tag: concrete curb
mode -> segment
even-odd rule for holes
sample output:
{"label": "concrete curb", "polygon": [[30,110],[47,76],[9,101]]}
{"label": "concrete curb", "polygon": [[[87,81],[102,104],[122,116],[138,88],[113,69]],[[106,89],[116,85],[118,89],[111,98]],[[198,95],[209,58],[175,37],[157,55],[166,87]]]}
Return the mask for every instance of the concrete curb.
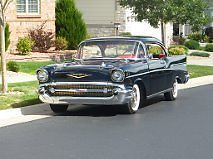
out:
{"label": "concrete curb", "polygon": [[190,79],[186,84],[182,85],[179,85],[179,89],[187,89],[196,87],[206,85],[213,84],[213,75],[209,75],[211,76],[206,76]]}
{"label": "concrete curb", "polygon": [[[10,125],[27,122],[31,121],[45,118],[50,117],[54,115],[54,113],[50,110],[49,105],[45,104],[39,104],[37,105],[29,106],[21,108],[19,108],[4,110],[0,111],[0,127],[8,126]],[[213,75],[209,76],[207,76],[191,79],[190,79],[188,83],[184,85],[179,85],[179,89],[187,89],[205,85],[213,84]]]}

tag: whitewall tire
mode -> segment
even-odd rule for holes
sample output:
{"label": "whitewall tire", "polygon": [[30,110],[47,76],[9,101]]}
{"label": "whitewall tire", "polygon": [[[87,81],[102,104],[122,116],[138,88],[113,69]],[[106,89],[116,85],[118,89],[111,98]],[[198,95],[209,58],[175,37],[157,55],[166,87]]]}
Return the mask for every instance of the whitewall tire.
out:
{"label": "whitewall tire", "polygon": [[141,90],[138,84],[134,84],[132,90],[132,97],[129,103],[126,105],[127,111],[128,114],[132,114],[138,111],[139,108],[141,104],[141,99],[142,95]]}
{"label": "whitewall tire", "polygon": [[172,90],[168,92],[167,91],[164,95],[166,100],[171,101],[175,100],[178,96],[178,83],[176,78],[175,81],[173,83]]}

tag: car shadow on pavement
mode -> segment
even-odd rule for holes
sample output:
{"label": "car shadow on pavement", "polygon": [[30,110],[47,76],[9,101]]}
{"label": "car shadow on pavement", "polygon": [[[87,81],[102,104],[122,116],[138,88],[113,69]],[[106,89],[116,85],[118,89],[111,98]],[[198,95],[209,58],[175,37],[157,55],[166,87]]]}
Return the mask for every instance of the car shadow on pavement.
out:
{"label": "car shadow on pavement", "polygon": [[[21,109],[21,113],[24,115],[34,115],[61,116],[81,116],[100,117],[110,117],[118,115],[127,115],[125,111],[124,106],[120,105],[118,106],[94,105],[70,105],[68,111],[65,113],[56,114],[51,111],[49,105],[47,104],[39,104],[35,105],[27,107],[22,107]],[[165,100],[163,96],[158,96],[146,101],[146,104],[142,109],[145,107],[154,106],[158,106],[153,104],[158,103]],[[141,111],[143,110],[138,110]]]}
{"label": "car shadow on pavement", "polygon": [[[125,111],[124,106],[120,105],[116,106],[107,106],[95,105],[97,106],[91,105],[84,105],[73,109],[72,108],[67,111],[66,113],[58,114],[56,115],[59,116],[82,116],[99,117],[110,117],[118,115],[127,115],[127,113]],[[149,100],[147,100],[146,104],[142,109],[146,107],[152,106],[153,104],[158,103],[165,100],[163,96],[158,96]]]}

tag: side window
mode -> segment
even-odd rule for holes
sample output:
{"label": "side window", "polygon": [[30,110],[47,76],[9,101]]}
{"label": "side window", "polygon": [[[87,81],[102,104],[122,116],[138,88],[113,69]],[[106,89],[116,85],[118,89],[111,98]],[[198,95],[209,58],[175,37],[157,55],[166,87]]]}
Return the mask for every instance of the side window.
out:
{"label": "side window", "polygon": [[95,58],[102,57],[101,51],[99,47],[95,45],[90,45],[92,46],[85,46],[82,48],[83,56],[82,58],[87,58],[85,59],[90,58]]}
{"label": "side window", "polygon": [[146,44],[147,50],[148,53],[150,58],[155,59],[160,59],[165,57],[166,55],[165,51],[160,45],[156,44]]}

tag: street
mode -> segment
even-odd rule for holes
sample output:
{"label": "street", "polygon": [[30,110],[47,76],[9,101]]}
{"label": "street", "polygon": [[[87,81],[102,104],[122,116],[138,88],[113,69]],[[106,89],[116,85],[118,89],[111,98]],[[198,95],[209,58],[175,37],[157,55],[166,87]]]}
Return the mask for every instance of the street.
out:
{"label": "street", "polygon": [[148,101],[148,105],[144,108],[140,109],[137,114],[131,115],[123,114],[119,107],[107,106],[84,106],[73,109],[71,108],[67,113],[53,116],[49,118],[34,121],[0,128],[0,158],[3,159],[83,159],[129,159],[133,158],[142,159],[211,159],[213,155],[213,84],[179,91],[179,98],[175,101],[164,101],[164,97],[160,96]]}

